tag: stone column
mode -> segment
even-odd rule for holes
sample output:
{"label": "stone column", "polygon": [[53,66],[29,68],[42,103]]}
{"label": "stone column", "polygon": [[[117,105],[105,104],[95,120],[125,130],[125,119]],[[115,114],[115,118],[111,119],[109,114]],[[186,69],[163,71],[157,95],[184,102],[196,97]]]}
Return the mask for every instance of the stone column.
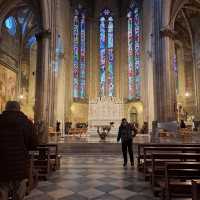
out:
{"label": "stone column", "polygon": [[155,73],[154,83],[155,93],[154,91],[155,101],[155,106],[156,114],[155,118],[160,122],[172,121],[176,119],[176,114],[175,110],[176,108],[175,81],[173,67],[174,42],[173,40],[174,34],[172,30],[168,27],[163,28],[163,22],[166,22],[165,16],[162,11],[164,10],[163,1],[158,0],[154,0],[154,57],[154,75]]}
{"label": "stone column", "polygon": [[48,140],[48,136],[47,131],[49,123],[49,111],[50,107],[49,98],[51,98],[49,95],[49,84],[50,80],[49,73],[50,61],[49,63],[50,45],[51,34],[52,33],[47,30],[36,34],[36,36],[38,48],[37,62],[36,73],[36,87],[35,108],[35,114],[34,119],[35,117],[35,122],[42,122],[43,124],[43,132],[42,130],[39,136],[39,142],[42,143],[46,143]]}

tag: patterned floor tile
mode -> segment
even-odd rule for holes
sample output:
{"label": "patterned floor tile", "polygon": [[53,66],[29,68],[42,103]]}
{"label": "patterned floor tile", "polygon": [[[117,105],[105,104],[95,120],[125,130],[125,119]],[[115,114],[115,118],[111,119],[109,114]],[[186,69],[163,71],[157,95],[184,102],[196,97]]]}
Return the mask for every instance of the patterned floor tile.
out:
{"label": "patterned floor tile", "polygon": [[63,188],[68,188],[75,187],[79,185],[79,183],[73,180],[63,180],[65,181],[61,181],[57,183],[57,185]]}
{"label": "patterned floor tile", "polygon": [[113,191],[117,189],[118,189],[120,188],[112,185],[106,184],[105,184],[97,187],[95,188],[99,190],[100,190],[100,191],[108,193],[109,192]]}
{"label": "patterned floor tile", "polygon": [[76,194],[66,197],[58,199],[60,200],[87,200],[89,199],[85,197],[78,194]]}
{"label": "patterned floor tile", "polygon": [[105,193],[100,191],[100,190],[95,189],[91,188],[93,189],[86,190],[78,193],[81,195],[89,199],[91,199],[96,198],[105,194]]}
{"label": "patterned floor tile", "polygon": [[122,188],[124,188],[128,186],[132,185],[132,183],[124,180],[115,180],[117,181],[109,182],[109,184]]}
{"label": "patterned floor tile", "polygon": [[100,157],[94,154],[89,156],[79,155],[67,156],[63,156],[61,162],[61,169],[55,172],[53,172],[48,181],[44,181],[40,182],[37,188],[31,192],[31,194],[25,200],[156,200],[155,196],[154,198],[149,183],[144,181],[144,176],[135,169],[128,166],[127,168],[123,168],[122,163],[122,159],[117,156],[113,155],[105,157],[104,156]]}
{"label": "patterned floor tile", "polygon": [[66,189],[58,189],[60,190],[56,190],[49,192],[48,193],[49,196],[54,198],[55,200],[69,196],[75,193],[71,191]]}
{"label": "patterned floor tile", "polygon": [[94,199],[96,200],[120,200],[120,199],[116,197],[109,194],[106,194],[100,197]]}
{"label": "patterned floor tile", "polygon": [[123,189],[119,189],[111,192],[110,193],[110,194],[124,200],[130,198],[131,196],[131,198],[136,195],[138,194],[136,192],[132,192],[128,190]]}

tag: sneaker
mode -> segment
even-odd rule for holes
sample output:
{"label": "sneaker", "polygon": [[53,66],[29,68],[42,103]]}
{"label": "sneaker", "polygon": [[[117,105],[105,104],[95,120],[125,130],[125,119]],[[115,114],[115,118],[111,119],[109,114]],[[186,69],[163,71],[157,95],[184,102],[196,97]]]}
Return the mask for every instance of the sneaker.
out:
{"label": "sneaker", "polygon": [[124,163],[123,166],[125,167],[127,164],[128,163]]}

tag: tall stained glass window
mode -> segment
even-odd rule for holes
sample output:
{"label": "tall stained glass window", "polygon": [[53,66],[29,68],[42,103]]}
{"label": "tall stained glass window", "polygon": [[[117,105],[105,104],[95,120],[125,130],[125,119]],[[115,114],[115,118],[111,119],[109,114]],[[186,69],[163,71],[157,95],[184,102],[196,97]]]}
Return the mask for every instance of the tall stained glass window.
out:
{"label": "tall stained glass window", "polygon": [[80,9],[76,9],[74,13],[73,24],[73,97],[76,98],[84,99],[86,95],[86,27],[85,12]]}
{"label": "tall stained glass window", "polygon": [[106,9],[101,13],[99,30],[100,32],[100,48],[99,52],[100,56],[100,96],[114,96],[114,20],[111,14],[110,10]]}
{"label": "tall stained glass window", "polygon": [[179,88],[178,79],[179,79],[178,74],[178,61],[177,50],[178,52],[177,48],[175,48],[175,52],[173,60],[173,67],[175,75],[175,79],[176,89],[176,94],[180,93],[179,92]]}
{"label": "tall stained glass window", "polygon": [[141,46],[140,40],[141,36],[141,28],[140,11],[139,6],[135,5],[132,5],[130,9],[127,16],[128,20],[128,99],[132,100],[133,99],[140,99],[141,83],[141,62],[140,58]]}

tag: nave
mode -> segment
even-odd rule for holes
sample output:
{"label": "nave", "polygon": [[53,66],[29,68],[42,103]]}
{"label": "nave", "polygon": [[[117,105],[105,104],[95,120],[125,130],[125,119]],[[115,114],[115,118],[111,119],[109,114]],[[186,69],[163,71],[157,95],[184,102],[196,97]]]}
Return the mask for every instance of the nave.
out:
{"label": "nave", "polygon": [[53,173],[47,181],[43,181],[38,184],[37,188],[33,190],[26,200],[85,200],[89,199],[94,200],[118,200],[122,199],[139,200],[157,200],[153,195],[152,191],[148,182],[145,182],[143,174],[136,170],[138,169],[132,168],[129,164],[127,168],[123,168],[121,155],[106,155],[94,154],[92,155],[68,155],[63,157],[61,163],[61,169]]}

